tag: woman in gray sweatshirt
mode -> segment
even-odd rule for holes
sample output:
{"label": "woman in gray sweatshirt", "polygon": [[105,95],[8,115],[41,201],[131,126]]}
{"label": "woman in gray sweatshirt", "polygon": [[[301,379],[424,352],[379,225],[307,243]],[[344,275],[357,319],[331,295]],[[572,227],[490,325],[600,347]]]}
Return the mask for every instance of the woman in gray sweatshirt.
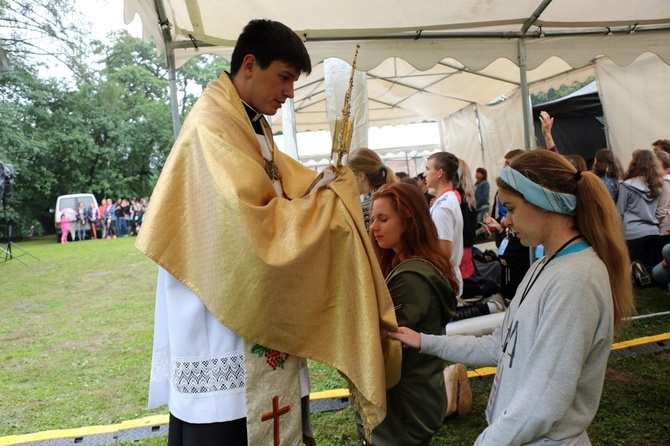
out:
{"label": "woman in gray sweatshirt", "polygon": [[603,182],[593,173],[578,171],[561,156],[546,150],[534,150],[519,156],[501,174],[497,181],[500,196],[508,211],[507,221],[524,246],[544,245],[546,255],[533,264],[522,281],[500,327],[489,336],[438,336],[421,334],[404,327],[388,335],[408,345],[449,361],[481,366],[497,365],[486,414],[489,425],[477,438],[475,445],[591,445],[586,430],[597,412],[614,331],[633,310],[630,263],[618,213]]}
{"label": "woman in gray sweatshirt", "polygon": [[624,176],[624,180],[619,189],[619,195],[617,201],[617,208],[623,222],[624,231],[630,255],[631,260],[640,262],[650,272],[657,260],[656,255],[658,251],[659,233],[659,221],[657,211],[660,196],[662,192],[663,175],[658,161],[651,150],[636,150],[633,154],[629,167]]}

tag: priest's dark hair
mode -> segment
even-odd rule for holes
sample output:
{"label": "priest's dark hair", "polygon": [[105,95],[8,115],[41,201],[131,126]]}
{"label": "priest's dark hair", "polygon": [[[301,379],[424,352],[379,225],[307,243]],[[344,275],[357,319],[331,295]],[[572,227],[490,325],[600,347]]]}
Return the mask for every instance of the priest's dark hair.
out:
{"label": "priest's dark hair", "polygon": [[312,69],[310,57],[300,37],[287,26],[279,22],[263,19],[254,19],[247,24],[239,36],[231,58],[231,74],[235,75],[241,67],[244,57],[249,54],[254,55],[262,69],[266,69],[275,60],[289,64],[301,73],[310,74]]}

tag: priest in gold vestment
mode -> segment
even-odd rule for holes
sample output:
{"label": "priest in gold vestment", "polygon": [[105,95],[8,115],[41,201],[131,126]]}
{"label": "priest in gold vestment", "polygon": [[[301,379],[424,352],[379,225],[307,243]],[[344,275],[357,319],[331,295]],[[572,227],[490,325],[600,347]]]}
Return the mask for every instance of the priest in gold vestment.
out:
{"label": "priest in gold vestment", "polygon": [[301,73],[311,71],[310,58],[300,38],[282,23],[255,19],[244,28],[231,58],[231,71],[209,84],[189,114],[159,178],[136,246],[159,265],[149,406],[170,405],[170,446],[219,444],[290,445],[312,442],[306,398],[309,388],[305,358],[335,367],[348,380],[350,392],[368,432],[385,418],[387,388],[398,382],[401,353],[399,344],[388,339],[385,332],[397,330],[394,309],[365,228],[354,176],[347,168],[330,171],[318,182],[315,173],[277,150],[264,115],[274,115],[286,99],[293,97],[293,85]]}

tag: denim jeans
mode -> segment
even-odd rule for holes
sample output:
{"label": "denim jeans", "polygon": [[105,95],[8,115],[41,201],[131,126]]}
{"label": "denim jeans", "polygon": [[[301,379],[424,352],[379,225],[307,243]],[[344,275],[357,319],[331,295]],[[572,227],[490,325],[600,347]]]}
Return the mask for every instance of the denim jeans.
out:
{"label": "denim jeans", "polygon": [[128,235],[128,231],[126,221],[125,219],[120,217],[116,217],[115,219],[116,225],[116,233],[117,237]]}
{"label": "denim jeans", "polygon": [[670,284],[670,244],[666,244],[662,250],[662,254],[663,258],[667,265],[667,267],[663,267],[663,261],[654,266],[652,270],[652,276],[654,280],[658,283],[663,284]]}
{"label": "denim jeans", "polygon": [[86,223],[81,223],[83,222],[79,221],[77,223],[77,233],[79,240],[85,240],[86,232]]}

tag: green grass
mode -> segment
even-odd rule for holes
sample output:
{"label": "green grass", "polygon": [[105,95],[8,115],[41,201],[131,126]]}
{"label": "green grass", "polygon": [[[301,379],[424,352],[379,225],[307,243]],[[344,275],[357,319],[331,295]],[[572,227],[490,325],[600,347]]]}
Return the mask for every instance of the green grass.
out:
{"label": "green grass", "polygon": [[[0,436],[24,434],[52,430],[111,424],[155,414],[168,413],[166,408],[152,411],[146,410],[153,330],[154,297],[157,267],[133,247],[134,237],[60,244],[52,236],[19,242],[19,246],[38,257],[39,261],[25,255],[20,257],[28,266],[15,259],[0,265]],[[595,445],[668,445],[670,387],[666,384],[670,371],[670,354],[664,352],[610,360],[605,389],[599,412],[589,432]],[[449,419],[434,438],[433,445],[471,444],[485,426],[484,411],[490,385],[484,383],[473,388],[475,402],[473,412],[465,417]],[[313,415],[314,430],[320,445],[355,445],[357,441],[352,408]],[[670,316],[633,321],[616,341],[670,332]],[[651,288],[637,291],[638,314],[670,311],[670,292]],[[313,392],[344,387],[344,381],[334,369],[310,362]],[[166,445],[166,437],[159,437],[132,444]]]}

